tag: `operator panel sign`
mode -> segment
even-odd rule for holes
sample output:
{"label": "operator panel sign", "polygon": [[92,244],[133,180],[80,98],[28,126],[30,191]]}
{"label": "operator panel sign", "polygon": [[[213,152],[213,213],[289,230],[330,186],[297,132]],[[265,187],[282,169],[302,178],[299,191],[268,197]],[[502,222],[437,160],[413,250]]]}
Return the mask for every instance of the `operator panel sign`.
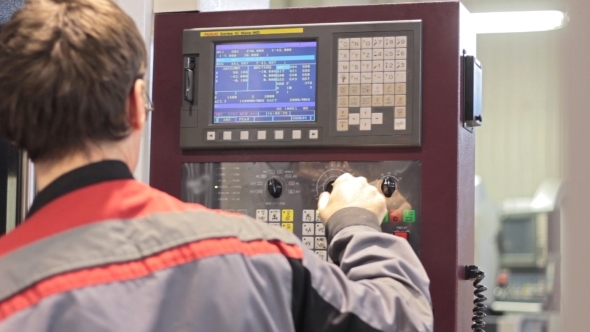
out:
{"label": "operator panel sign", "polygon": [[286,122],[314,122],[316,118],[316,93],[317,41],[297,41],[290,42],[223,43],[215,46],[215,67],[213,123],[263,123]]}

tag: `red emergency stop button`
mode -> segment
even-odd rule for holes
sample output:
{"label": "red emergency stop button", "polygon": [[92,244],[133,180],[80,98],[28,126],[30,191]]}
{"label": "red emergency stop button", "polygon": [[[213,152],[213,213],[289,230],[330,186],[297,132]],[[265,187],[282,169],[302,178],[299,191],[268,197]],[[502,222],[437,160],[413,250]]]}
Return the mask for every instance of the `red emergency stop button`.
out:
{"label": "red emergency stop button", "polygon": [[398,223],[398,222],[402,222],[402,210],[392,210],[390,211],[389,212],[389,222]]}
{"label": "red emergency stop button", "polygon": [[404,238],[404,239],[408,240],[409,232],[394,232],[394,235],[400,237]]}

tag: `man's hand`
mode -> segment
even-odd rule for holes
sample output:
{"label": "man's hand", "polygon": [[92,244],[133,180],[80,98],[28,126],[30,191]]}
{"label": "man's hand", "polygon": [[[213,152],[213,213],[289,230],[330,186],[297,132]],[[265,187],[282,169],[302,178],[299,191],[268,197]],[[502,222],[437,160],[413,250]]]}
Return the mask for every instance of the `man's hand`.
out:
{"label": "man's hand", "polygon": [[362,177],[354,177],[347,173],[339,177],[334,183],[332,193],[325,192],[320,195],[318,203],[318,207],[321,221],[325,225],[329,218],[336,212],[341,209],[349,207],[357,207],[366,209],[372,212],[377,216],[379,221],[383,220],[386,213],[386,201],[384,196],[374,187],[368,184],[366,178]]}

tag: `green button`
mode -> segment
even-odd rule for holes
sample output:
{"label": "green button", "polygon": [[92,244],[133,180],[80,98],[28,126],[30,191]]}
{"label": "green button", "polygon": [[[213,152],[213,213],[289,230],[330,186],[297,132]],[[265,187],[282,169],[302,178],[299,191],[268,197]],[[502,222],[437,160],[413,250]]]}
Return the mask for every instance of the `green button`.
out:
{"label": "green button", "polygon": [[384,218],[382,222],[385,223],[385,222],[389,222],[389,213],[386,213]]}
{"label": "green button", "polygon": [[404,210],[403,213],[403,222],[415,222],[416,220],[416,215],[415,210]]}

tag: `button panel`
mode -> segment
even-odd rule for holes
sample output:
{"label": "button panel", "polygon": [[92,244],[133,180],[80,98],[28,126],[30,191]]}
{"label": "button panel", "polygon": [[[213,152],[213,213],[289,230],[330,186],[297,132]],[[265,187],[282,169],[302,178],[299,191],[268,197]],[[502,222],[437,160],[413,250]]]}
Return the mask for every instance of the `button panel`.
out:
{"label": "button panel", "polygon": [[[388,35],[384,32],[378,36],[342,37],[335,36],[339,48],[337,56],[337,90],[336,111],[333,120],[336,125],[336,130],[339,135],[366,135],[411,134],[407,125],[411,115],[407,97],[411,92],[407,84],[407,74],[410,69],[410,60],[408,56],[408,36],[402,35]],[[363,119],[372,119],[364,122]]]}
{"label": "button panel", "polygon": [[[234,130],[221,129],[217,130],[205,130],[203,133],[205,138],[204,140],[209,143],[228,143],[251,142],[288,141],[317,140],[321,139],[321,131],[318,129],[288,129],[248,130]],[[340,109],[340,116],[341,120],[346,120],[347,125],[349,116],[347,107]]]}

